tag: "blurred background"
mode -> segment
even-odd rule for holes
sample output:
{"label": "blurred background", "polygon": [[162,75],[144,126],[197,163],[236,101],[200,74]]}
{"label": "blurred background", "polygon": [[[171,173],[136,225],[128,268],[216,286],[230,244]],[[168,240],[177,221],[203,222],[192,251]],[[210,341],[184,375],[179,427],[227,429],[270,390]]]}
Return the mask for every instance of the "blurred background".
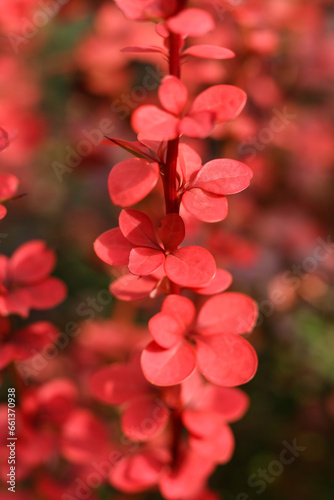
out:
{"label": "blurred background", "polygon": [[[246,91],[249,99],[243,113],[233,122],[217,127],[207,141],[188,140],[205,161],[218,157],[236,158],[253,168],[254,176],[250,189],[229,198],[229,216],[217,225],[188,222],[188,240],[208,246],[219,264],[235,277],[231,289],[247,293],[258,301],[260,314],[257,326],[250,339],[259,354],[259,369],[255,378],[243,389],[251,395],[251,407],[243,420],[233,425],[236,437],[236,451],[230,463],[218,469],[209,483],[227,500],[314,500],[333,500],[334,490],[334,244],[334,98],[334,6],[330,0],[199,0],[190,4],[211,11],[217,23],[215,31],[192,42],[216,44],[232,49],[237,57],[222,62],[191,58],[183,65],[182,76],[192,98],[209,85],[220,83],[235,84]],[[30,379],[32,385],[51,380],[54,376],[67,377],[77,383],[83,404],[90,399],[84,384],[92,368],[102,361],[122,358],[125,348],[117,345],[117,333],[102,333],[110,323],[101,323],[100,318],[128,324],[132,317],[140,332],[155,309],[149,300],[125,305],[107,297],[112,273],[93,253],[93,242],[98,235],[117,224],[119,209],[112,206],[108,195],[107,178],[112,165],[129,156],[117,148],[99,145],[104,135],[131,140],[135,138],[129,124],[132,111],[141,104],[157,102],[156,91],[167,64],[157,55],[120,53],[121,47],[139,44],[162,44],[151,23],[129,22],[111,1],[94,0],[13,0],[0,7],[1,52],[0,59],[0,126],[8,132],[12,143],[1,155],[0,171],[15,174],[20,182],[18,193],[26,195],[7,204],[8,215],[1,223],[0,252],[9,256],[22,242],[41,237],[58,253],[57,275],[65,281],[70,292],[67,301],[53,311],[33,313],[31,319],[51,319],[61,330],[72,320],[80,330],[61,353]],[[34,493],[33,498],[58,498],[50,493],[59,479],[52,468],[45,473],[23,478],[23,490]],[[157,218],[163,209],[160,185],[139,206]],[[294,462],[280,467],[277,462],[286,442],[299,447]],[[102,486],[93,492],[97,499],[114,498],[111,487]],[[107,349],[97,340],[102,334],[110,340]]]}

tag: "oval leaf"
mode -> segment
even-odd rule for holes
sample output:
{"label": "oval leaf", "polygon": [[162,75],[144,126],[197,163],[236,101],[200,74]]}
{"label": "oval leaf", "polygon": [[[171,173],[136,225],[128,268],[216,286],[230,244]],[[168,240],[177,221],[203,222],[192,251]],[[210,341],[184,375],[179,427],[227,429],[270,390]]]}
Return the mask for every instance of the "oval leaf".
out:
{"label": "oval leaf", "polygon": [[148,395],[137,399],[129,403],[122,415],[121,420],[121,426],[124,433],[129,439],[136,441],[146,441],[151,439],[155,436],[165,427],[169,417],[169,413],[168,409],[158,397],[154,397],[152,392],[152,395]]}
{"label": "oval leaf", "polygon": [[170,349],[161,348],[156,342],[151,342],[144,350],[141,357],[141,364],[144,375],[148,381],[155,385],[162,386],[172,386],[180,383],[188,377],[192,373],[196,366],[196,357],[194,349],[186,340],[180,342]]}
{"label": "oval leaf", "polygon": [[181,143],[179,146],[178,155],[178,162],[177,169],[180,176],[183,181],[182,185],[193,181],[196,175],[202,166],[201,158],[195,150],[185,143]]}
{"label": "oval leaf", "polygon": [[91,392],[95,398],[106,403],[113,404],[121,404],[131,400],[141,395],[146,394],[150,387],[143,375],[137,358],[133,358],[132,362],[126,363],[116,363],[112,365],[104,367],[94,373],[91,377],[89,383]]}
{"label": "oval leaf", "polygon": [[229,85],[216,85],[207,89],[197,96],[194,101],[190,111],[189,116],[195,115],[200,112],[209,111],[214,114],[216,123],[222,123],[233,119],[239,115],[245,104],[247,99],[246,93],[244,91],[237,87]]}
{"label": "oval leaf", "polygon": [[114,281],[110,286],[110,292],[116,297],[121,300],[128,301],[139,300],[149,296],[154,289],[158,283],[158,280],[150,276],[145,276],[141,277],[131,274],[127,274]]}
{"label": "oval leaf", "polygon": [[172,347],[182,340],[186,332],[185,325],[180,322],[177,318],[167,313],[161,312],[153,316],[149,321],[149,329],[151,334],[153,338],[160,347],[167,349]]}
{"label": "oval leaf", "polygon": [[198,315],[196,329],[199,332],[203,335],[211,335],[223,333],[240,334],[248,333],[253,329],[256,322],[258,309],[256,304],[249,296],[236,292],[227,292],[210,298],[202,307]]}
{"label": "oval leaf", "polygon": [[20,290],[22,303],[27,305],[31,308],[42,310],[53,308],[62,302],[65,298],[67,294],[67,288],[63,281],[55,277],[50,277],[37,284],[29,285]]}
{"label": "oval leaf", "polygon": [[241,418],[247,410],[249,406],[249,396],[242,390],[235,388],[218,387],[211,384],[206,384],[201,394],[200,402],[198,400],[198,406],[201,410],[210,411],[217,413],[227,422],[233,422]]}
{"label": "oval leaf", "polygon": [[134,209],[124,209],[119,216],[119,223],[120,229],[125,238],[134,245],[142,247],[146,247],[158,249],[160,248],[157,241],[152,221],[145,213]]}
{"label": "oval leaf", "polygon": [[178,14],[168,20],[166,24],[170,31],[177,33],[184,37],[193,36],[201,36],[214,29],[215,25],[214,21],[211,15],[207,12],[203,10],[194,8],[189,8],[184,10],[183,10]]}
{"label": "oval leaf", "polygon": [[221,269],[217,269],[214,277],[208,284],[201,287],[193,288],[191,289],[199,294],[206,295],[211,295],[223,292],[225,290],[231,285],[232,281],[232,275],[228,271]]}
{"label": "oval leaf", "polygon": [[166,256],[165,265],[165,271],[168,278],[176,284],[186,287],[199,286],[209,282],[215,274],[216,270],[216,266],[215,261],[210,252],[203,248],[198,246],[189,246],[187,247],[181,248]]}
{"label": "oval leaf", "polygon": [[158,482],[164,463],[157,454],[155,450],[149,450],[136,454],[132,454],[121,458],[117,457],[113,465],[110,470],[109,479],[110,483],[117,489],[125,493],[135,493],[147,490],[158,484]]}
{"label": "oval leaf", "polygon": [[149,45],[145,46],[128,46],[121,49],[121,52],[128,53],[159,53],[166,54],[166,51],[161,47],[152,45]]}
{"label": "oval leaf", "polygon": [[135,110],[132,116],[132,126],[135,131],[140,134],[139,139],[144,138],[148,138],[152,140],[170,140],[178,137],[179,133],[178,128],[179,120],[168,112],[164,111],[153,105],[144,105]]}
{"label": "oval leaf", "polygon": [[210,111],[203,110],[198,112],[193,112],[182,118],[180,125],[180,133],[190,137],[203,138],[207,137],[211,132],[215,124],[216,117],[214,113]]}
{"label": "oval leaf", "polygon": [[108,182],[109,195],[113,203],[122,207],[126,207],[137,203],[147,196],[156,184],[159,178],[159,165],[142,159],[134,158],[132,159],[124,160],[113,167],[109,175]]}
{"label": "oval leaf", "polygon": [[166,75],[162,80],[162,82],[158,90],[159,99],[163,107],[169,112],[178,116],[181,114],[186,103],[187,102],[188,94],[187,90],[184,84],[176,77],[171,75]]}
{"label": "oval leaf", "polygon": [[251,169],[243,163],[229,159],[217,159],[206,163],[197,175],[192,187],[197,187],[214,194],[225,195],[237,193],[245,189],[249,186],[253,173]]}
{"label": "oval leaf", "polygon": [[11,174],[0,174],[0,201],[4,201],[14,196],[17,190],[19,182],[17,177]]}
{"label": "oval leaf", "polygon": [[75,409],[62,427],[61,446],[63,455],[71,462],[81,464],[90,463],[94,458],[101,457],[106,451],[108,439],[108,433],[102,421],[96,417],[93,413],[88,410],[82,409]]}
{"label": "oval leaf", "polygon": [[189,444],[192,449],[196,451],[202,456],[215,461],[221,464],[228,462],[231,458],[233,454],[235,446],[235,440],[231,428],[227,425],[221,424],[220,428],[216,431],[214,435],[205,438],[201,438],[196,436],[189,436]]}
{"label": "oval leaf", "polygon": [[256,353],[253,347],[242,337],[232,334],[226,334],[203,337],[196,339],[197,347],[197,357],[198,367],[200,371],[208,380],[214,384],[225,387],[234,387],[246,383],[253,378],[256,372],[258,363]]}
{"label": "oval leaf", "polygon": [[55,252],[47,247],[44,241],[40,240],[32,240],[18,247],[13,254],[8,266],[9,280],[15,283],[34,284],[46,278],[51,273],[55,266],[56,260]]}
{"label": "oval leaf", "polygon": [[196,314],[196,309],[194,304],[189,298],[178,295],[171,294],[167,296],[162,305],[161,311],[177,318],[179,322],[183,323],[187,328],[191,326]]}
{"label": "oval leaf", "polygon": [[95,252],[100,259],[104,262],[111,265],[127,265],[129,260],[130,251],[132,250],[133,246],[123,235],[119,228],[115,228],[105,232],[96,239],[94,243],[94,248]]}
{"label": "oval leaf", "polygon": [[130,252],[129,263],[128,267],[130,272],[136,275],[141,276],[146,276],[152,273],[162,266],[165,260],[165,256],[161,251],[149,248],[139,247],[135,248]]}
{"label": "oval leaf", "polygon": [[174,213],[170,213],[165,216],[161,221],[158,229],[158,233],[161,241],[166,251],[173,251],[181,244],[184,239],[185,235],[185,226],[182,218],[178,214]]}
{"label": "oval leaf", "polygon": [[182,197],[182,203],[184,207],[188,212],[199,220],[206,222],[218,222],[224,220],[228,213],[228,205],[226,197],[205,192],[201,189],[194,188],[184,193]]}
{"label": "oval leaf", "polygon": [[235,57],[235,53],[229,49],[217,46],[211,45],[195,45],[188,48],[183,52],[183,56],[189,55],[201,58],[220,59],[229,59]]}

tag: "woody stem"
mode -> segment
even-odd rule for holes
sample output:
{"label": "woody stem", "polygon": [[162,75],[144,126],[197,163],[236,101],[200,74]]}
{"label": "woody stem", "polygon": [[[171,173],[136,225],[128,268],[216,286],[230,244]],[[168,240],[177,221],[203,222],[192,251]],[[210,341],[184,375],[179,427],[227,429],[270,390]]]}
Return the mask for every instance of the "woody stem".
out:
{"label": "woody stem", "polygon": [[[179,202],[177,196],[176,184],[177,184],[176,174],[179,142],[179,137],[175,138],[175,139],[168,141],[166,161],[164,175],[164,189],[166,213],[178,213],[179,209]],[[180,55],[182,39],[179,35],[171,33],[169,36],[169,74],[180,78]]]}

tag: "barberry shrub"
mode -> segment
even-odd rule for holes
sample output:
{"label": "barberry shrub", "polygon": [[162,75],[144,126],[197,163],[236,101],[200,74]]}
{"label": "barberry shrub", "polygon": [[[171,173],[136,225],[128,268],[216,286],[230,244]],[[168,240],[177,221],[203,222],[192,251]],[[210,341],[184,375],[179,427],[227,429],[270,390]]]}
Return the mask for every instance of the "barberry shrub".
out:
{"label": "barberry shrub", "polygon": [[[123,148],[130,156],[112,168],[108,181],[108,188],[112,202],[121,208],[118,227],[106,231],[95,241],[95,251],[102,261],[111,266],[120,266],[120,276],[110,285],[111,292],[119,299],[128,301],[165,295],[161,309],[149,321],[150,342],[126,361],[103,367],[92,375],[90,382],[91,393],[99,402],[120,407],[121,428],[127,439],[136,443],[131,451],[119,444],[123,456],[111,467],[109,482],[125,493],[140,492],[157,487],[165,499],[179,499],[205,498],[214,494],[207,489],[207,479],[218,464],[226,463],[233,453],[234,439],[229,423],[241,417],[248,407],[248,396],[236,386],[249,382],[257,370],[257,357],[253,348],[243,335],[252,331],[257,317],[257,307],[252,299],[241,293],[224,291],[231,285],[231,274],[217,267],[213,255],[205,248],[187,243],[187,230],[194,218],[202,222],[212,223],[224,220],[228,212],[227,196],[244,190],[250,183],[252,172],[244,163],[226,158],[214,159],[203,164],[200,156],[189,141],[207,138],[216,126],[236,118],[245,105],[246,96],[243,90],[231,85],[215,85],[203,91],[189,103],[189,93],[181,78],[181,66],[189,57],[227,59],[235,56],[229,49],[208,45],[189,45],[187,37],[204,35],[214,28],[214,20],[207,11],[196,8],[187,8],[185,0],[115,0],[118,6],[129,19],[156,23],[156,36],[162,38],[160,45],[126,47],[123,51],[137,53],[159,53],[168,60],[168,73],[162,79],[158,92],[160,106],[145,104],[136,109],[132,116],[132,127],[137,136],[136,142],[117,138],[106,138],[102,144]],[[153,190],[160,190],[165,207],[165,214],[157,224],[155,218],[161,207],[149,214],[130,207],[140,202]]]}

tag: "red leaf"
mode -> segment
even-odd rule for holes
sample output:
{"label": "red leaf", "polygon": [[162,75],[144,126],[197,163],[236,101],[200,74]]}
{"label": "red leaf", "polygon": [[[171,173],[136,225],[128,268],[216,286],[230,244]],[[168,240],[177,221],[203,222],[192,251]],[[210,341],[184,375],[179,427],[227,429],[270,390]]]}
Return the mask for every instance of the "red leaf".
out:
{"label": "red leaf", "polygon": [[100,144],[110,146],[118,146],[127,151],[133,155],[139,158],[146,159],[150,160],[154,162],[157,160],[153,154],[149,147],[147,147],[139,141],[128,141],[116,138],[110,138],[106,137]]}
{"label": "red leaf", "polygon": [[205,222],[218,222],[224,220],[228,213],[228,206],[227,199],[223,196],[216,195],[212,193],[205,192],[201,189],[194,188],[184,193],[182,197],[182,203],[185,209],[192,215],[198,219]]}
{"label": "red leaf", "polygon": [[55,277],[50,277],[37,284],[28,285],[20,290],[22,302],[27,304],[31,308],[42,310],[53,308],[62,302],[65,298],[67,294],[67,289],[63,281]]}
{"label": "red leaf", "polygon": [[160,312],[155,315],[150,319],[149,324],[149,329],[151,334],[153,338],[160,347],[167,349],[172,347],[182,340],[186,332],[185,325],[180,322],[177,317],[175,317],[170,314],[164,312]]}
{"label": "red leaf", "polygon": [[48,248],[43,240],[33,240],[20,246],[13,254],[9,262],[9,278],[12,282],[17,283],[33,284],[47,277],[52,271],[55,265],[56,259],[54,251]]}
{"label": "red leaf", "polygon": [[233,454],[235,446],[235,442],[233,434],[229,426],[227,425],[221,425],[214,435],[209,437],[204,438],[193,436],[189,436],[189,443],[190,447],[202,456],[215,461],[221,464],[227,463],[231,458]]}
{"label": "red leaf", "polygon": [[229,59],[235,57],[234,52],[226,48],[221,47],[212,45],[195,45],[188,48],[183,52],[183,56],[189,55],[202,58],[219,59]]}
{"label": "red leaf", "polygon": [[174,468],[170,471],[167,470],[162,476],[160,480],[160,489],[163,497],[170,500],[191,499],[197,499],[200,492],[203,491],[207,478],[213,471],[216,465],[213,460],[204,458],[202,454],[188,448],[183,450],[181,455],[179,451],[179,458]]}
{"label": "red leaf", "polygon": [[183,423],[188,430],[194,435],[201,437],[213,435],[215,433],[221,428],[222,424],[222,417],[218,414],[209,410],[205,411],[198,411],[190,409],[185,409],[182,413],[182,419]]}
{"label": "red leaf", "polygon": [[147,395],[136,399],[130,402],[121,417],[121,426],[124,433],[129,439],[137,441],[146,441],[151,439],[159,433],[165,426],[169,418],[169,412],[167,408],[158,397],[155,398],[151,395]]}
{"label": "red leaf", "polygon": [[173,251],[181,244],[184,239],[185,235],[185,228],[184,223],[182,219],[178,214],[174,213],[170,213],[165,216],[161,221],[158,229],[158,233],[162,243],[166,251]]}
{"label": "red leaf", "polygon": [[166,160],[166,154],[168,143],[168,141],[154,140],[147,139],[145,138],[141,138],[141,140],[140,144],[141,144],[149,150],[160,160],[160,163],[164,163]]}
{"label": "red leaf", "polygon": [[91,377],[89,383],[91,392],[95,398],[106,403],[113,404],[121,404],[132,400],[140,395],[145,395],[150,387],[143,375],[136,356],[130,363],[118,363],[102,368],[94,373]]}
{"label": "red leaf", "polygon": [[7,211],[6,207],[0,204],[0,220],[4,218],[6,216],[7,212]]}
{"label": "red leaf", "polygon": [[188,328],[191,326],[194,319],[196,315],[196,310],[194,305],[192,301],[186,297],[171,294],[167,296],[162,305],[161,311],[175,317]]}
{"label": "red leaf", "polygon": [[130,19],[137,20],[151,20],[160,18],[164,18],[170,16],[174,12],[176,7],[175,0],[169,0],[168,2],[165,0],[115,0],[116,5],[122,10],[126,17]]}
{"label": "red leaf", "polygon": [[252,379],[257,369],[257,357],[254,348],[242,337],[232,334],[226,334],[203,337],[196,339],[197,347],[197,360],[199,369],[204,376],[212,383],[220,386],[229,387],[237,386],[245,383]]}
{"label": "red leaf", "polygon": [[165,271],[168,278],[175,283],[185,287],[200,286],[210,281],[214,276],[216,269],[215,261],[210,252],[203,248],[198,246],[190,246],[181,248],[166,256],[165,265]]}
{"label": "red leaf", "polygon": [[57,328],[51,323],[44,321],[40,321],[31,324],[11,334],[11,339],[10,341],[14,349],[13,358],[17,360],[27,359],[36,355],[36,352],[40,351],[51,342],[57,339],[59,332]]}
{"label": "red leaf", "polygon": [[17,190],[19,182],[17,177],[13,175],[9,174],[0,174],[0,201],[4,201],[13,197],[15,194]]}
{"label": "red leaf", "polygon": [[189,113],[189,117],[201,112],[208,111],[214,114],[217,123],[222,123],[234,119],[242,110],[246,102],[247,97],[244,91],[237,87],[229,85],[218,85],[208,88],[196,97]]}
{"label": "red leaf", "polygon": [[181,143],[179,146],[178,155],[178,171],[184,183],[188,183],[193,181],[196,175],[202,166],[201,158],[195,150],[185,143]]}
{"label": "red leaf", "polygon": [[131,274],[128,274],[121,277],[112,283],[110,287],[110,292],[120,300],[128,301],[139,300],[149,296],[149,294],[153,291],[157,284],[158,280],[150,276],[139,277]]}
{"label": "red leaf", "polygon": [[166,459],[164,460],[157,451],[160,451],[155,449],[151,450],[143,451],[139,454],[132,454],[124,457],[116,462],[111,469],[109,477],[110,483],[116,488],[126,493],[134,493],[144,491],[156,485],[157,485],[163,467],[164,467]]}
{"label": "red leaf", "polygon": [[213,113],[209,111],[205,111],[193,112],[181,119],[180,126],[180,133],[190,137],[203,138],[208,136],[212,130],[215,123],[215,117]]}
{"label": "red leaf", "polygon": [[100,259],[104,262],[111,265],[127,265],[129,260],[130,251],[132,250],[133,246],[123,235],[119,228],[115,228],[105,232],[96,239],[94,243],[94,248],[95,252]]}
{"label": "red leaf", "polygon": [[166,50],[165,50],[161,47],[152,45],[148,45],[146,46],[128,46],[121,49],[121,52],[128,53],[158,53],[167,54]]}
{"label": "red leaf", "polygon": [[151,219],[147,215],[140,211],[133,209],[124,209],[119,216],[119,223],[120,229],[125,238],[134,245],[142,247],[146,247],[160,249],[155,235],[155,231]]}
{"label": "red leaf", "polygon": [[196,355],[193,347],[185,340],[168,349],[161,348],[156,342],[151,342],[144,350],[141,357],[141,363],[143,372],[148,381],[155,385],[162,386],[172,386],[180,383],[188,377],[192,373],[196,366]]}
{"label": "red leaf", "polygon": [[211,297],[202,307],[198,315],[196,330],[203,335],[213,335],[222,333],[241,334],[250,332],[253,328],[256,322],[258,309],[256,303],[249,297],[243,294],[234,292],[227,292],[222,294]]}
{"label": "red leaf", "polygon": [[183,36],[184,38],[190,36],[201,36],[214,29],[215,25],[214,21],[211,15],[207,12],[203,10],[194,8],[189,8],[182,11],[175,16],[169,19],[166,24],[170,31],[177,33]]}
{"label": "red leaf", "polygon": [[200,294],[205,295],[211,295],[223,292],[225,290],[231,285],[232,281],[232,276],[229,272],[222,269],[217,269],[214,278],[206,285],[196,288],[192,288],[192,290]]}
{"label": "red leaf", "polygon": [[92,413],[88,410],[80,409],[76,409],[71,415],[62,428],[61,446],[63,455],[71,462],[80,464],[89,463],[96,458],[101,456],[101,452],[106,451],[106,447],[108,440],[108,435],[102,422]]}
{"label": "red leaf", "polygon": [[237,193],[248,187],[253,174],[250,168],[244,164],[235,160],[225,159],[218,159],[207,162],[199,172],[192,186],[200,188],[215,194],[224,195]]}
{"label": "red leaf", "polygon": [[188,93],[186,88],[184,84],[175,76],[167,75],[162,80],[162,82],[158,90],[159,99],[163,107],[169,112],[178,116],[181,114],[186,103],[188,98]]}
{"label": "red leaf", "polygon": [[239,389],[233,388],[218,387],[210,384],[206,384],[201,393],[201,397],[196,406],[202,410],[212,411],[219,414],[227,422],[233,422],[241,418],[247,410],[249,406],[249,397],[246,393]]}
{"label": "red leaf", "polygon": [[146,6],[146,5],[150,5],[151,1],[152,0],[144,0],[144,2],[139,2],[135,0],[115,0],[116,5],[122,10],[126,17],[130,19],[137,20],[143,20],[143,11]]}
{"label": "red leaf", "polygon": [[135,131],[140,134],[139,139],[143,138],[147,138],[160,141],[173,139],[179,136],[178,128],[179,120],[168,112],[164,111],[153,105],[144,105],[135,110],[132,116],[132,126]]}
{"label": "red leaf", "polygon": [[142,159],[134,158],[132,159],[124,160],[113,167],[109,175],[108,181],[108,185],[110,197],[113,203],[122,207],[126,207],[137,203],[147,196],[156,184],[159,178],[159,165]]}
{"label": "red leaf", "polygon": [[47,382],[38,388],[34,395],[38,404],[38,411],[43,414],[43,418],[47,423],[51,423],[57,425],[62,425],[67,420],[71,413],[76,407],[78,403],[78,389],[76,383],[70,379],[62,378],[56,378]]}
{"label": "red leaf", "polygon": [[167,39],[170,35],[170,33],[166,26],[164,22],[159,22],[161,23],[156,24],[155,29],[156,33],[161,37],[165,39]]}
{"label": "red leaf", "polygon": [[29,317],[29,313],[30,307],[28,302],[27,304],[26,296],[22,292],[24,291],[23,287],[18,289],[14,290],[9,294],[0,294],[0,314],[3,316],[8,316],[11,314],[17,314],[25,318]]}
{"label": "red leaf", "polygon": [[145,276],[151,274],[162,266],[165,260],[165,257],[162,251],[149,248],[141,247],[137,247],[130,252],[129,263],[128,267],[130,272],[136,275],[141,276]]}

